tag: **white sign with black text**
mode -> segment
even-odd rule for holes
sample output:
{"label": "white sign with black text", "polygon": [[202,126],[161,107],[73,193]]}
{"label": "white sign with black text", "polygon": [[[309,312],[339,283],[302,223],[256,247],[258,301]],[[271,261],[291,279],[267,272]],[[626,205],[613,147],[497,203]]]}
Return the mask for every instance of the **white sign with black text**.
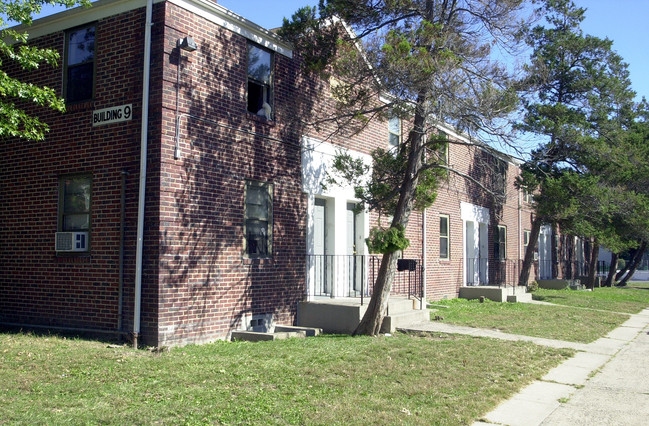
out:
{"label": "white sign with black text", "polygon": [[132,104],[128,104],[126,105],[116,106],[93,111],[92,122],[93,126],[97,126],[102,125],[120,122],[129,121],[132,119]]}

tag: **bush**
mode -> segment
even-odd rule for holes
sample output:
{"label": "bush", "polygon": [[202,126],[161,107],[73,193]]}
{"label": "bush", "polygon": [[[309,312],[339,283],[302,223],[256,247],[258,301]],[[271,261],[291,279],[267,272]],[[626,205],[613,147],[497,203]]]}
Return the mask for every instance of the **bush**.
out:
{"label": "bush", "polygon": [[617,264],[617,269],[619,270],[624,269],[626,265],[626,261],[623,259],[618,259]]}
{"label": "bush", "polygon": [[399,250],[404,250],[409,246],[410,242],[405,236],[405,231],[403,227],[399,225],[388,228],[371,228],[369,238],[366,239],[366,243],[369,249],[370,253],[377,254],[385,254],[395,252]]}
{"label": "bush", "polygon": [[530,292],[534,292],[538,290],[539,289],[539,285],[537,281],[533,281],[533,282],[528,284],[528,291]]}

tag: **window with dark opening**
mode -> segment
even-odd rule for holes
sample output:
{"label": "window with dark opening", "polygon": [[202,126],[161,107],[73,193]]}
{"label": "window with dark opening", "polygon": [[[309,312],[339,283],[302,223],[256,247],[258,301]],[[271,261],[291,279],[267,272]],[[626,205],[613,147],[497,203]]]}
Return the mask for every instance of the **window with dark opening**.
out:
{"label": "window with dark opening", "polygon": [[506,226],[497,226],[494,236],[494,258],[498,260],[502,260],[506,259]]}
{"label": "window with dark opening", "polygon": [[248,257],[266,257],[271,255],[272,249],[272,184],[264,183],[253,181],[246,182],[245,207],[245,255]]}
{"label": "window with dark opening", "polygon": [[95,25],[69,31],[66,35],[65,68],[65,96],[66,102],[78,102],[92,99],[94,94],[95,32]]}
{"label": "window with dark opening", "polygon": [[248,43],[248,93],[247,108],[248,112],[264,117],[270,120],[273,116],[272,85],[273,56],[271,52],[262,48],[256,44]]}
{"label": "window with dark opening", "polygon": [[60,184],[59,229],[64,232],[69,231],[89,231],[90,227],[91,191],[91,185],[92,179],[88,176],[75,176],[62,178]]}

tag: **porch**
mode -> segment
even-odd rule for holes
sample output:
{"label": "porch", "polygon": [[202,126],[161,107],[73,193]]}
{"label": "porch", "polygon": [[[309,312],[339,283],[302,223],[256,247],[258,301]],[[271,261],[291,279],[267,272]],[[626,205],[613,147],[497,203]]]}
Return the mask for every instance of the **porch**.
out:
{"label": "porch", "polygon": [[[527,286],[519,286],[518,281],[522,264],[521,260],[489,258],[469,258],[464,262],[465,272],[465,283],[459,290],[459,297],[467,299],[477,299],[483,297],[490,300],[498,302],[527,302],[532,299],[531,294],[527,293]],[[539,268],[538,264],[533,266],[536,273],[536,278],[538,279]]]}
{"label": "porch", "polygon": [[[320,300],[328,298],[333,299],[347,298],[358,301],[361,306],[365,305],[372,294],[379,270],[382,257],[378,255],[307,255],[307,297],[308,301]],[[398,259],[397,267],[391,289],[391,295],[394,296],[420,300],[423,306],[423,267],[420,259],[416,258]]]}
{"label": "porch", "polygon": [[[334,299],[322,298],[310,301],[299,302],[297,313],[297,325],[301,327],[311,327],[320,328],[324,333],[345,334],[351,334],[356,329],[367,309],[367,304],[361,305],[359,298],[340,298]],[[402,296],[391,296],[389,300],[386,314],[381,329],[381,333],[393,333],[398,327],[429,321],[429,310],[421,308],[420,301],[414,298],[410,299]]]}
{"label": "porch", "polygon": [[[301,326],[321,328],[324,332],[348,334],[352,333],[360,322],[367,309],[367,305],[372,295],[382,256],[368,255],[307,255],[307,301],[298,303],[297,324]],[[399,259],[392,286],[385,319],[382,328],[382,332],[393,332],[400,326],[429,320],[423,297],[423,269],[419,259]]]}

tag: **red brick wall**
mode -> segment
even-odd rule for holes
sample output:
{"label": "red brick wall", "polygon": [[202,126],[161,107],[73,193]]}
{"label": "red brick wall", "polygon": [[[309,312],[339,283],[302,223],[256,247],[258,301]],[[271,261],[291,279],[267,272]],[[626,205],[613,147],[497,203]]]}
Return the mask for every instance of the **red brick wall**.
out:
{"label": "red brick wall", "polygon": [[[244,315],[273,314],[277,322],[292,324],[298,301],[304,297],[306,205],[301,190],[299,134],[287,128],[287,107],[297,86],[292,61],[275,53],[274,92],[275,120],[270,122],[246,112],[247,61],[247,39],[221,28],[172,4],[166,4],[163,46],[162,118],[160,220],[159,335],[158,344],[211,340],[225,336],[240,325]],[[247,259],[244,255],[244,188],[246,180],[268,182],[273,184],[273,255],[267,259]],[[174,159],[178,54],[176,40],[190,34],[200,47],[196,52],[182,53],[178,110],[180,121],[182,158]]]}
{"label": "red brick wall", "polygon": [[[118,321],[120,191],[123,171],[128,171],[126,209],[126,251],[125,280],[132,284],[138,173],[139,119],[141,115],[141,87],[143,11],[139,9],[96,22],[96,95],[94,101],[70,106],[64,115],[29,105],[27,110],[51,125],[51,130],[44,141],[3,140],[0,146],[1,155],[0,178],[3,203],[0,212],[0,320],[4,323],[67,327],[87,329],[116,330]],[[92,204],[90,253],[78,256],[57,255],[54,246],[57,218],[60,177],[72,174],[92,175]],[[133,103],[133,121],[94,127],[91,122],[93,109]],[[39,85],[47,85],[61,95],[62,69],[60,65],[55,70],[45,65],[34,71],[8,70],[11,74]],[[63,58],[64,32],[58,32],[34,41],[35,45],[57,48]],[[124,302],[124,323],[127,327],[132,317],[132,289],[126,288]]]}

